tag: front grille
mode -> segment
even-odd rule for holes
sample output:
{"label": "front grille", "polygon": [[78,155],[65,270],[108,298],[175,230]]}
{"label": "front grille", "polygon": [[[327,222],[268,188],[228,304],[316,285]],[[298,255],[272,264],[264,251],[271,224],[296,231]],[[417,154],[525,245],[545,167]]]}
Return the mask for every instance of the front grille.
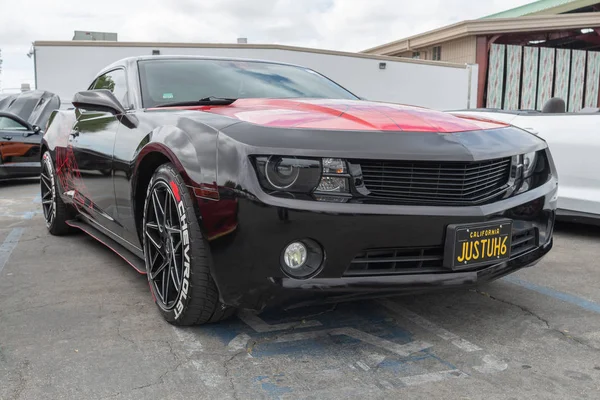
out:
{"label": "front grille", "polygon": [[[393,248],[365,250],[357,254],[343,276],[360,276],[383,275],[441,273],[452,271],[443,267],[443,246],[423,248]],[[537,232],[535,228],[525,230],[513,231],[511,246],[511,260],[537,247]],[[482,269],[488,266],[481,266],[474,269]]]}
{"label": "front grille", "polygon": [[507,190],[510,176],[511,158],[498,159],[478,162],[437,162],[358,160],[351,161],[352,164],[360,164],[363,183],[368,192],[367,197],[373,199],[409,203],[424,203],[432,205],[454,205],[458,206],[483,204],[496,200]]}

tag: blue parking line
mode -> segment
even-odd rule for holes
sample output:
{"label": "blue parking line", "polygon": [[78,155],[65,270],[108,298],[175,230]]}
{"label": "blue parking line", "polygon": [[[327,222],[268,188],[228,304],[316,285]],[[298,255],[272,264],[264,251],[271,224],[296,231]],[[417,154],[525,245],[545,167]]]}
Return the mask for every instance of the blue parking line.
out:
{"label": "blue parking line", "polygon": [[6,238],[3,243],[0,247],[0,271],[1,273],[8,260],[12,252],[18,243],[24,230],[22,227],[18,227],[11,230],[11,231]]}
{"label": "blue parking line", "polygon": [[577,306],[586,310],[600,314],[600,304],[596,303],[574,295],[558,291],[547,287],[523,280],[514,276],[508,276],[503,278],[503,280],[526,288],[551,297]]}

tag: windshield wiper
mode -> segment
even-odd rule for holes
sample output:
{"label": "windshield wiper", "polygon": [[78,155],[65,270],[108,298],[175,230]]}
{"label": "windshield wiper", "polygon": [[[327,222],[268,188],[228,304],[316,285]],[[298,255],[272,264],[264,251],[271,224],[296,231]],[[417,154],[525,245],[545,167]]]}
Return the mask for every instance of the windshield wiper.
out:
{"label": "windshield wiper", "polygon": [[175,102],[165,103],[153,106],[157,108],[160,107],[183,106],[206,105],[230,105],[238,99],[232,98],[223,98],[210,96],[208,97],[202,98],[198,100],[188,101]]}

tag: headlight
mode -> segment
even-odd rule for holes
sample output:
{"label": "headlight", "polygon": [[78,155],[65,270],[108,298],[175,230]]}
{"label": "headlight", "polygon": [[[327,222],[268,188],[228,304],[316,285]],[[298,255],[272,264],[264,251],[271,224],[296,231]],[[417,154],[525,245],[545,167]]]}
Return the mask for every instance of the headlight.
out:
{"label": "headlight", "polygon": [[550,173],[547,167],[546,158],[542,152],[532,152],[512,157],[511,181],[514,185],[516,189],[515,195],[525,192],[542,184],[548,179]]}
{"label": "headlight", "polygon": [[266,189],[273,192],[314,194],[314,198],[319,201],[340,201],[336,198],[342,196],[346,202],[350,196],[349,176],[346,160],[331,158],[316,159],[312,158],[301,158],[290,156],[257,156],[255,160],[261,186]]}
{"label": "headlight", "polygon": [[522,156],[523,157],[522,161],[523,169],[523,176],[526,178],[532,175],[533,172],[535,168],[537,159],[537,152],[530,152],[532,153],[527,153]]}
{"label": "headlight", "polygon": [[283,191],[295,193],[309,193],[313,191],[318,184],[321,177],[321,164],[319,159],[298,158],[290,156],[272,156],[268,157],[256,157],[256,165],[261,185],[268,190],[277,191]]}

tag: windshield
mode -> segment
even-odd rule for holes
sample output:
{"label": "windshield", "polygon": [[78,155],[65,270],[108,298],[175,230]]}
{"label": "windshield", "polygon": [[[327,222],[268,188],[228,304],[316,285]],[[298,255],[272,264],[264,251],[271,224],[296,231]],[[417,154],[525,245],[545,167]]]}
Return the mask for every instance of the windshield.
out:
{"label": "windshield", "polygon": [[221,60],[187,59],[168,59],[158,60],[139,61],[139,66],[143,106],[147,108],[168,103],[176,103],[197,100],[210,97],[239,99],[240,98],[316,98],[339,99],[358,99],[354,95],[325,77],[307,68],[261,62]]}

